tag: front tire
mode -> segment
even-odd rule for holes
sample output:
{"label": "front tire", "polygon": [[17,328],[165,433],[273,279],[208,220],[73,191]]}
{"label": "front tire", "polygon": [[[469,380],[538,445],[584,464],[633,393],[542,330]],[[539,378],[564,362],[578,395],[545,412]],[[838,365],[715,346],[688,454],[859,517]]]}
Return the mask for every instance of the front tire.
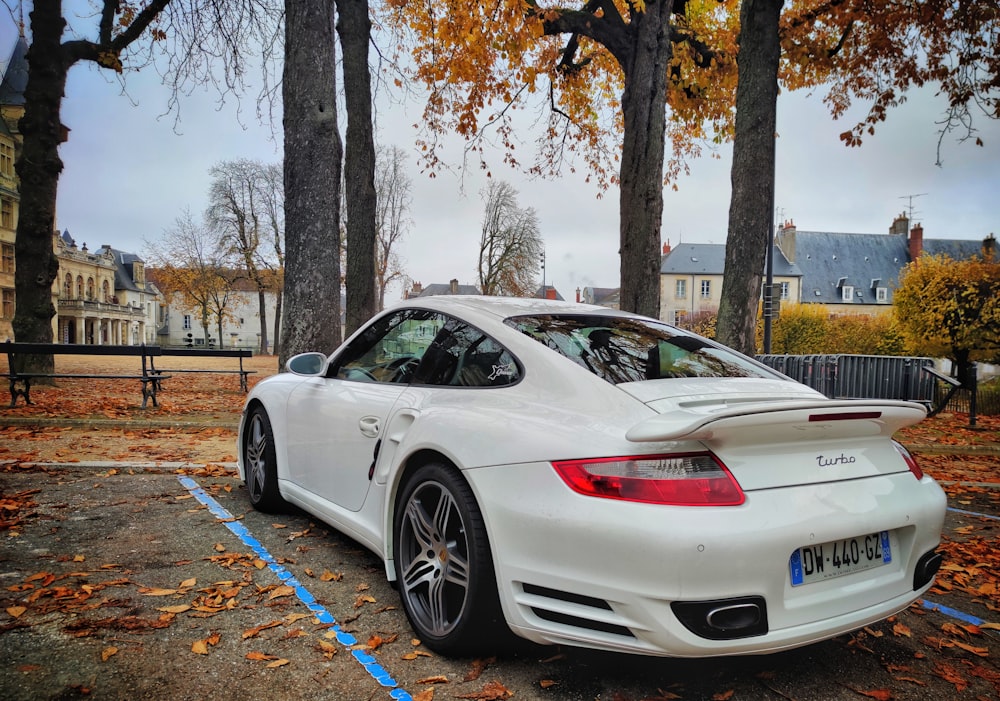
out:
{"label": "front tire", "polygon": [[403,607],[414,629],[425,645],[440,654],[452,656],[472,656],[505,648],[512,636],[503,616],[497,591],[497,583],[484,522],[471,488],[457,471],[449,466],[432,463],[420,468],[409,478],[401,492],[394,519],[395,572]]}
{"label": "front tire", "polygon": [[282,509],[286,504],[279,492],[277,481],[276,453],[272,426],[266,411],[260,406],[256,406],[250,412],[244,433],[243,450],[243,461],[248,495],[251,504],[256,510],[266,513],[273,513]]}

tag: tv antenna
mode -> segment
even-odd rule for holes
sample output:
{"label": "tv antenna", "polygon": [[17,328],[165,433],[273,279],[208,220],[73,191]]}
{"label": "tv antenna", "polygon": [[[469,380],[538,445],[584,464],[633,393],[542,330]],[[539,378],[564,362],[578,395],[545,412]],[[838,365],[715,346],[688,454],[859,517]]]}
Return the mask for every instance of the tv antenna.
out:
{"label": "tv antenna", "polygon": [[908,219],[912,224],[914,216],[914,211],[913,200],[918,197],[927,195],[929,193],[918,193],[898,197],[901,199],[908,199],[907,211],[908,209],[907,216]]}

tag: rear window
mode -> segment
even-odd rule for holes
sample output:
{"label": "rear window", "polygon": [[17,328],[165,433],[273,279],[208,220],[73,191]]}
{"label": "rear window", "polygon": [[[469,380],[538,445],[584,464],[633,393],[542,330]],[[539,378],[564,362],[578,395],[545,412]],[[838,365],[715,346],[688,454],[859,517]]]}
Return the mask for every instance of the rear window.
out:
{"label": "rear window", "polygon": [[706,339],[654,321],[624,317],[585,315],[521,316],[506,319],[505,323],[587,369],[599,377],[614,384],[666,378],[775,377],[779,375],[745,357]]}

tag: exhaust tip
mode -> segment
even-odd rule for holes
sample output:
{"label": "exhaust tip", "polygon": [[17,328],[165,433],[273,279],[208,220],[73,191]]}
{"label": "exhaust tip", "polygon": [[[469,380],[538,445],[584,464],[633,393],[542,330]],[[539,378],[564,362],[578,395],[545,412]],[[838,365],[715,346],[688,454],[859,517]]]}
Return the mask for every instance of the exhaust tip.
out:
{"label": "exhaust tip", "polygon": [[914,591],[920,590],[932,581],[939,570],[943,562],[943,558],[941,554],[933,550],[921,556],[915,567],[913,585]]}
{"label": "exhaust tip", "polygon": [[678,619],[689,631],[703,638],[714,640],[728,640],[765,635],[768,631],[766,603],[763,597],[756,596],[728,599],[697,601],[677,601],[671,603],[671,609]]}

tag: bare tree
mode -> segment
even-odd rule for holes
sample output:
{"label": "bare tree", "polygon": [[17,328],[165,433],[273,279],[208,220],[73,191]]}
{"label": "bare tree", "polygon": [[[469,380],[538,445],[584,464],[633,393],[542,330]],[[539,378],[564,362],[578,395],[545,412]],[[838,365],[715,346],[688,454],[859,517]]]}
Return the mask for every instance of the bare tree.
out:
{"label": "bare tree", "polygon": [[192,311],[200,318],[204,344],[211,345],[210,327],[216,325],[220,348],[223,343],[223,323],[232,317],[230,309],[231,293],[235,277],[229,256],[217,233],[204,224],[196,221],[188,210],[175,220],[173,227],[165,231],[162,239],[154,243],[147,242],[148,252],[144,255],[153,265],[155,282],[164,294],[173,311]]}
{"label": "bare tree", "polygon": [[396,249],[397,243],[405,236],[409,223],[408,214],[412,200],[411,193],[412,183],[405,169],[406,154],[400,147],[394,146],[377,150],[375,184],[376,194],[376,241],[375,264],[376,291],[379,311],[384,308],[386,287],[392,282],[402,279],[404,274]]}
{"label": "bare tree", "polygon": [[258,161],[242,159],[237,161],[222,162],[212,167],[210,173],[212,180],[209,192],[209,206],[206,212],[206,220],[221,235],[221,245],[241,261],[246,276],[257,289],[261,332],[259,353],[266,353],[268,348],[267,319],[265,293],[273,287],[275,276],[268,271],[264,258],[265,253],[261,238],[267,234],[268,220],[267,203],[279,199],[267,189],[275,187],[275,183],[266,176],[268,166]]}
{"label": "bare tree", "polygon": [[[261,48],[267,65],[268,54],[281,44],[273,39],[281,9],[263,0],[154,0],[140,4],[109,0],[95,3],[97,25],[91,31],[93,37],[88,39],[83,17],[73,25],[73,37],[64,41],[67,24],[60,0],[35,0],[29,17],[33,42],[27,52],[28,77],[24,95],[24,115],[19,124],[24,143],[15,168],[20,181],[21,197],[15,248],[17,267],[15,278],[16,309],[13,324],[16,340],[42,342],[52,341],[51,318],[56,314],[51,299],[51,285],[59,270],[52,245],[58,184],[62,166],[57,147],[68,137],[59,117],[70,67],[87,61],[125,76],[125,69],[143,68],[162,56],[167,64],[159,67],[172,93],[170,108],[176,107],[178,97],[196,84],[212,83],[225,95],[242,91],[248,50]],[[51,355],[38,363],[39,367],[52,367]]]}
{"label": "bare tree", "polygon": [[543,248],[536,212],[532,208],[522,209],[518,206],[516,190],[507,182],[490,180],[485,190],[486,207],[482,227],[478,267],[480,289],[484,295],[533,296],[535,286],[535,275],[538,269]]}
{"label": "bare tree", "polygon": [[286,267],[280,366],[292,355],[311,350],[332,351],[341,342],[340,263],[340,207],[342,143],[339,136],[336,103],[336,59],[334,37],[334,0],[286,0],[285,58],[282,88],[284,111],[284,166]]}
{"label": "bare tree", "polygon": [[281,336],[281,326],[285,263],[284,246],[284,238],[285,234],[283,172],[282,166],[275,164],[268,164],[263,175],[267,185],[263,188],[265,225],[271,238],[270,252],[262,258],[270,270],[275,297],[275,314],[273,334],[274,346],[273,353],[280,356]]}

